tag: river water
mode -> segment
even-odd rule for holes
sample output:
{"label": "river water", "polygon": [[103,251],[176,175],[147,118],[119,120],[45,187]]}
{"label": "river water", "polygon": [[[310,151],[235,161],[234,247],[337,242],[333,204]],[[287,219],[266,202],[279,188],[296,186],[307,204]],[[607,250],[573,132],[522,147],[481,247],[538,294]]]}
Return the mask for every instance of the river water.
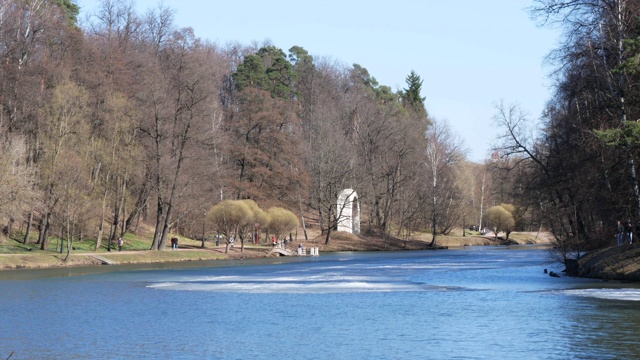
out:
{"label": "river water", "polygon": [[640,288],[636,285],[564,277],[554,278],[544,274],[543,269],[559,271],[558,265],[550,264],[547,251],[512,247],[466,247],[441,251],[322,254],[318,257],[282,258],[276,260],[194,263],[150,269],[132,267],[35,271],[5,271],[0,274],[0,359],[45,359],[464,359],[640,359]]}

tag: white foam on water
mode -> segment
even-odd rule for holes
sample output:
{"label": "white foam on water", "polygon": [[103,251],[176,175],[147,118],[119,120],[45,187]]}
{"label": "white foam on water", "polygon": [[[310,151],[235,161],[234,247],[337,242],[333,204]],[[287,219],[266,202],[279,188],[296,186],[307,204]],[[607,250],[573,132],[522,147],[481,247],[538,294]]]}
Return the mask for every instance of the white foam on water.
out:
{"label": "white foam on water", "polygon": [[604,299],[613,300],[636,301],[640,301],[640,289],[634,288],[623,288],[619,289],[607,288],[602,288],[598,289],[580,289],[562,290],[557,292],[562,294],[569,295],[592,298]]}
{"label": "white foam on water", "polygon": [[165,282],[147,285],[147,287],[156,289],[167,290],[192,291],[227,292],[260,293],[343,293],[366,292],[394,292],[425,291],[426,287],[420,284],[407,283],[407,284],[398,283],[376,282],[348,281],[342,281],[338,282],[311,282],[307,283],[293,282],[211,282],[207,283],[201,282]]}

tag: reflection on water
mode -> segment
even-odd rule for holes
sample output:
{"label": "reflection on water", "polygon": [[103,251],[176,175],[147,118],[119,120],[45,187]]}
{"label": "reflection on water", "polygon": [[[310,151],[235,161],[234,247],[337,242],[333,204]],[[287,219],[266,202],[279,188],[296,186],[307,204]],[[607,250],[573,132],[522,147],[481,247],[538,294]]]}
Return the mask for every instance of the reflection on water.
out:
{"label": "reflection on water", "polygon": [[562,271],[549,264],[546,251],[487,247],[429,252],[361,253],[325,254],[315,258],[294,258],[245,262],[240,266],[229,266],[237,263],[209,262],[197,267],[171,267],[160,269],[118,268],[116,272],[100,272],[83,275],[62,273],[61,277],[43,278],[31,275],[21,280],[1,281],[0,305],[4,321],[0,322],[0,358],[6,358],[12,350],[15,358],[50,359],[71,358],[94,359],[166,358],[177,359],[269,359],[286,357],[293,359],[533,359],[615,359],[640,357],[640,344],[635,340],[640,330],[640,289],[636,285],[568,278],[552,278],[542,273],[544,268]]}

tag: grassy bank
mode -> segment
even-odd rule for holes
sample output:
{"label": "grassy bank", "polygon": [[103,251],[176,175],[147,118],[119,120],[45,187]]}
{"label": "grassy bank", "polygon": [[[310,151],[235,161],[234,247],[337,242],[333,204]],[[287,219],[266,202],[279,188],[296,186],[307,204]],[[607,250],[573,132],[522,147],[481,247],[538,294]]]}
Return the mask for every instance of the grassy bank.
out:
{"label": "grassy bank", "polygon": [[[78,266],[100,266],[107,262],[111,264],[134,264],[253,258],[270,256],[271,245],[262,246],[245,244],[245,250],[241,251],[239,243],[227,252],[224,245],[217,246],[212,242],[206,242],[203,249],[201,241],[180,237],[180,249],[174,251],[169,247],[162,251],[150,251],[151,237],[149,233],[129,234],[124,238],[124,251],[120,252],[114,246],[110,252],[105,241],[95,252],[95,240],[89,239],[72,243],[72,249],[67,257],[67,244],[51,238],[49,250],[44,251],[35,243],[23,244],[20,238],[0,238],[0,270],[35,268],[48,268]],[[417,234],[406,240],[371,232],[359,236],[351,234],[337,232],[333,234],[329,244],[325,244],[325,237],[318,232],[309,231],[305,240],[300,229],[297,237],[288,245],[295,249],[301,243],[305,248],[318,247],[320,252],[355,251],[389,251],[430,249],[431,236],[427,234]],[[498,245],[505,245],[504,239],[500,238],[496,241],[492,236],[483,236],[475,232],[466,231],[464,235],[461,230],[448,235],[437,237],[437,245],[445,247]],[[535,233],[511,233],[510,244],[546,244],[550,242],[549,236]]]}

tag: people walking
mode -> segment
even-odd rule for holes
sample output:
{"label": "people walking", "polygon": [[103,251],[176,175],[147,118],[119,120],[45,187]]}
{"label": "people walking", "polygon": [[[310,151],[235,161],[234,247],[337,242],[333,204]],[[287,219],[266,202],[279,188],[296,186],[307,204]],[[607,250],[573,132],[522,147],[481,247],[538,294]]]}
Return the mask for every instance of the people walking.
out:
{"label": "people walking", "polygon": [[122,237],[119,237],[117,241],[118,249],[121,252],[123,248],[123,241]]}
{"label": "people walking", "polygon": [[624,230],[624,228],[620,220],[617,221],[616,230],[616,238],[617,244],[618,246],[622,245]]}
{"label": "people walking", "polygon": [[627,224],[625,228],[626,236],[626,241],[628,244],[632,244],[633,238],[633,227],[631,221],[632,220],[628,220]]}

